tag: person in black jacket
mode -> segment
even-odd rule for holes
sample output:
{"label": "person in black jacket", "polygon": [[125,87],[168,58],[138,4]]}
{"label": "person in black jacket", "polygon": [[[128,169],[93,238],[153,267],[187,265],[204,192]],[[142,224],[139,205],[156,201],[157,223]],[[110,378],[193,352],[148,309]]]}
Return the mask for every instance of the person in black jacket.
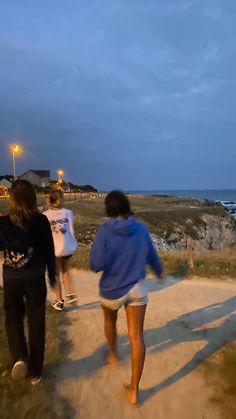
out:
{"label": "person in black jacket", "polygon": [[[55,260],[53,240],[50,225],[46,216],[38,212],[36,194],[32,185],[25,180],[16,180],[10,189],[11,207],[9,214],[4,216],[0,216],[0,248],[3,252],[3,284],[5,323],[9,349],[12,359],[13,367],[11,371],[12,380],[22,379],[27,376],[33,385],[41,381],[44,358],[45,334],[45,314],[46,288],[45,273],[47,268],[50,285],[54,288],[55,282]],[[27,313],[28,327],[28,347],[27,345],[24,330],[24,320],[25,312]]]}

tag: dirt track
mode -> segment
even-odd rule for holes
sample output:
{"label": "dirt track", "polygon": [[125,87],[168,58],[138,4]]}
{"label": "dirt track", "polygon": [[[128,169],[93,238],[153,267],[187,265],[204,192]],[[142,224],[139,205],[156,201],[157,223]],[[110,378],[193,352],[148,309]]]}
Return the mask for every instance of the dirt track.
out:
{"label": "dirt track", "polygon": [[142,403],[139,408],[130,407],[121,395],[122,384],[129,381],[130,367],[129,349],[124,311],[121,310],[118,323],[119,339],[119,351],[122,358],[118,370],[105,364],[106,347],[104,343],[102,316],[97,297],[97,286],[98,276],[93,273],[73,270],[72,274],[79,294],[79,307],[68,308],[67,312],[70,322],[67,331],[72,343],[72,348],[68,360],[58,372],[58,389],[61,394],[69,398],[75,410],[75,418],[92,419],[144,418],[153,419],[221,419],[221,413],[208,401],[214,389],[207,387],[199,365],[203,360],[227,343],[236,339],[236,284],[230,281],[187,280],[179,281],[169,278],[161,285],[154,280],[148,281],[151,290],[145,325],[145,339],[147,350],[146,362],[141,384],[140,398]]}

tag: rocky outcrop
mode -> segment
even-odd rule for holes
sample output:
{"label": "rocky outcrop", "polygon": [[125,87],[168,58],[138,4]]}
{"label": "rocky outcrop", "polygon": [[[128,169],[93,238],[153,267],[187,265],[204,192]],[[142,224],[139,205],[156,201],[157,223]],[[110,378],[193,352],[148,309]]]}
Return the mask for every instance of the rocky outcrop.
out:
{"label": "rocky outcrop", "polygon": [[186,222],[188,227],[177,224],[176,223],[172,225],[172,230],[171,234],[167,234],[163,233],[161,237],[152,233],[153,244],[160,250],[182,250],[186,249],[187,238],[192,238],[193,249],[197,251],[206,250],[218,250],[226,248],[236,243],[236,223],[234,219],[229,216],[220,217],[215,215],[206,214],[201,216],[202,222],[195,225],[193,220],[189,219]]}

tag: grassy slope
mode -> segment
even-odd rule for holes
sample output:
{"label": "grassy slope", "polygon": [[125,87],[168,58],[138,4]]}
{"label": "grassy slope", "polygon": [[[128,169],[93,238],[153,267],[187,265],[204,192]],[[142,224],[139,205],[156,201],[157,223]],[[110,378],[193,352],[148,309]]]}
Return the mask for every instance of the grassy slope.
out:
{"label": "grassy slope", "polygon": [[[206,203],[202,203],[197,200],[173,197],[139,196],[130,196],[132,208],[138,218],[144,221],[152,232],[171,232],[174,223],[178,223],[188,228],[186,220],[191,218],[196,228],[203,223],[200,216],[205,213],[216,215],[220,217],[225,217],[225,213],[222,207],[215,205],[209,205]],[[194,269],[188,268],[188,256],[186,252],[162,252],[161,255],[165,265],[166,272],[171,275],[190,276],[195,276],[222,277],[226,276],[236,277],[236,255],[235,248],[221,251],[206,251],[194,253]],[[89,248],[96,231],[104,216],[104,208],[103,199],[97,199],[85,199],[71,204],[67,203],[67,207],[70,207],[76,215],[75,220],[75,227],[76,233],[80,246],[79,252],[73,258],[72,263],[74,267],[89,269],[88,256]]]}
{"label": "grassy slope", "polygon": [[[170,234],[175,223],[183,225],[185,229],[189,228],[189,224],[185,222],[190,218],[196,228],[204,223],[199,216],[206,213],[216,215],[220,217],[225,217],[225,212],[222,207],[197,200],[174,197],[146,196],[132,195],[130,198],[133,210],[138,217],[146,223],[152,232],[166,235]],[[188,256],[186,252],[163,252],[162,256],[167,274],[176,275],[191,276],[193,275],[215,277],[229,276],[236,277],[236,256],[235,247],[230,250],[218,251],[207,251],[194,253],[194,268],[190,270],[188,266]],[[75,229],[77,238],[80,245],[80,250],[73,258],[72,263],[74,267],[89,269],[88,254],[90,245],[95,235],[96,231],[104,216],[104,209],[103,198],[96,198],[94,199],[81,199],[76,202],[70,203],[66,202],[65,206],[71,208],[75,214]],[[6,201],[0,200],[0,211],[5,212],[8,204]]]}
{"label": "grassy slope", "polygon": [[[196,240],[199,227],[204,227],[205,223],[200,217],[204,214],[209,214],[224,217],[226,216],[224,209],[220,206],[185,198],[170,197],[140,196],[136,195],[130,197],[132,208],[135,214],[141,221],[145,222],[151,232],[167,239],[174,230],[177,225],[183,226],[183,232]],[[104,210],[103,199],[82,200],[66,205],[73,210],[76,215],[76,232],[80,243],[88,244],[89,240],[93,239],[96,228],[101,222],[104,216]]]}
{"label": "grassy slope", "polygon": [[176,276],[183,276],[188,277],[195,276],[213,278],[218,278],[227,277],[236,278],[236,254],[235,247],[231,247],[233,248],[220,251],[212,251],[194,252],[193,257],[194,267],[190,268],[188,264],[188,256],[187,252],[162,252],[161,256],[168,274]]}
{"label": "grassy slope", "polygon": [[[195,253],[193,255],[194,267],[191,269],[188,264],[188,254],[185,252],[159,252],[165,269],[166,274],[174,276],[187,277],[191,277],[195,276],[213,278],[222,278],[227,277],[236,278],[236,252],[234,247],[233,249],[218,251],[207,251]],[[80,269],[89,269],[89,247],[81,247],[72,259],[72,267]]]}
{"label": "grassy slope", "polygon": [[[1,419],[10,419],[14,418],[29,419],[71,418],[73,414],[72,410],[67,401],[59,397],[56,391],[56,385],[55,368],[65,359],[68,349],[68,345],[66,342],[66,338],[63,333],[61,327],[65,321],[65,317],[59,315],[49,307],[47,311],[47,327],[46,342],[45,365],[45,378],[43,383],[34,387],[27,381],[18,383],[12,382],[11,377],[0,377],[0,415]],[[0,354],[0,376],[9,361],[6,338],[5,334],[3,308],[2,299],[2,291],[0,288],[0,343],[1,347]]]}

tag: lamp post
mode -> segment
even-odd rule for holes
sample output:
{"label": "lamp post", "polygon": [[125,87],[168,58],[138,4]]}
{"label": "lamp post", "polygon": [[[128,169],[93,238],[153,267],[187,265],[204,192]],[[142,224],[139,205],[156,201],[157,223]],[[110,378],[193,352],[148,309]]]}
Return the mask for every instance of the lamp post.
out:
{"label": "lamp post", "polygon": [[58,177],[58,184],[60,185],[62,182],[63,181],[62,176],[64,175],[64,171],[62,169],[58,169],[57,171]]}
{"label": "lamp post", "polygon": [[13,175],[15,181],[16,179],[16,166],[15,155],[20,153],[22,151],[22,147],[19,144],[15,144],[11,146],[12,157],[13,163]]}

